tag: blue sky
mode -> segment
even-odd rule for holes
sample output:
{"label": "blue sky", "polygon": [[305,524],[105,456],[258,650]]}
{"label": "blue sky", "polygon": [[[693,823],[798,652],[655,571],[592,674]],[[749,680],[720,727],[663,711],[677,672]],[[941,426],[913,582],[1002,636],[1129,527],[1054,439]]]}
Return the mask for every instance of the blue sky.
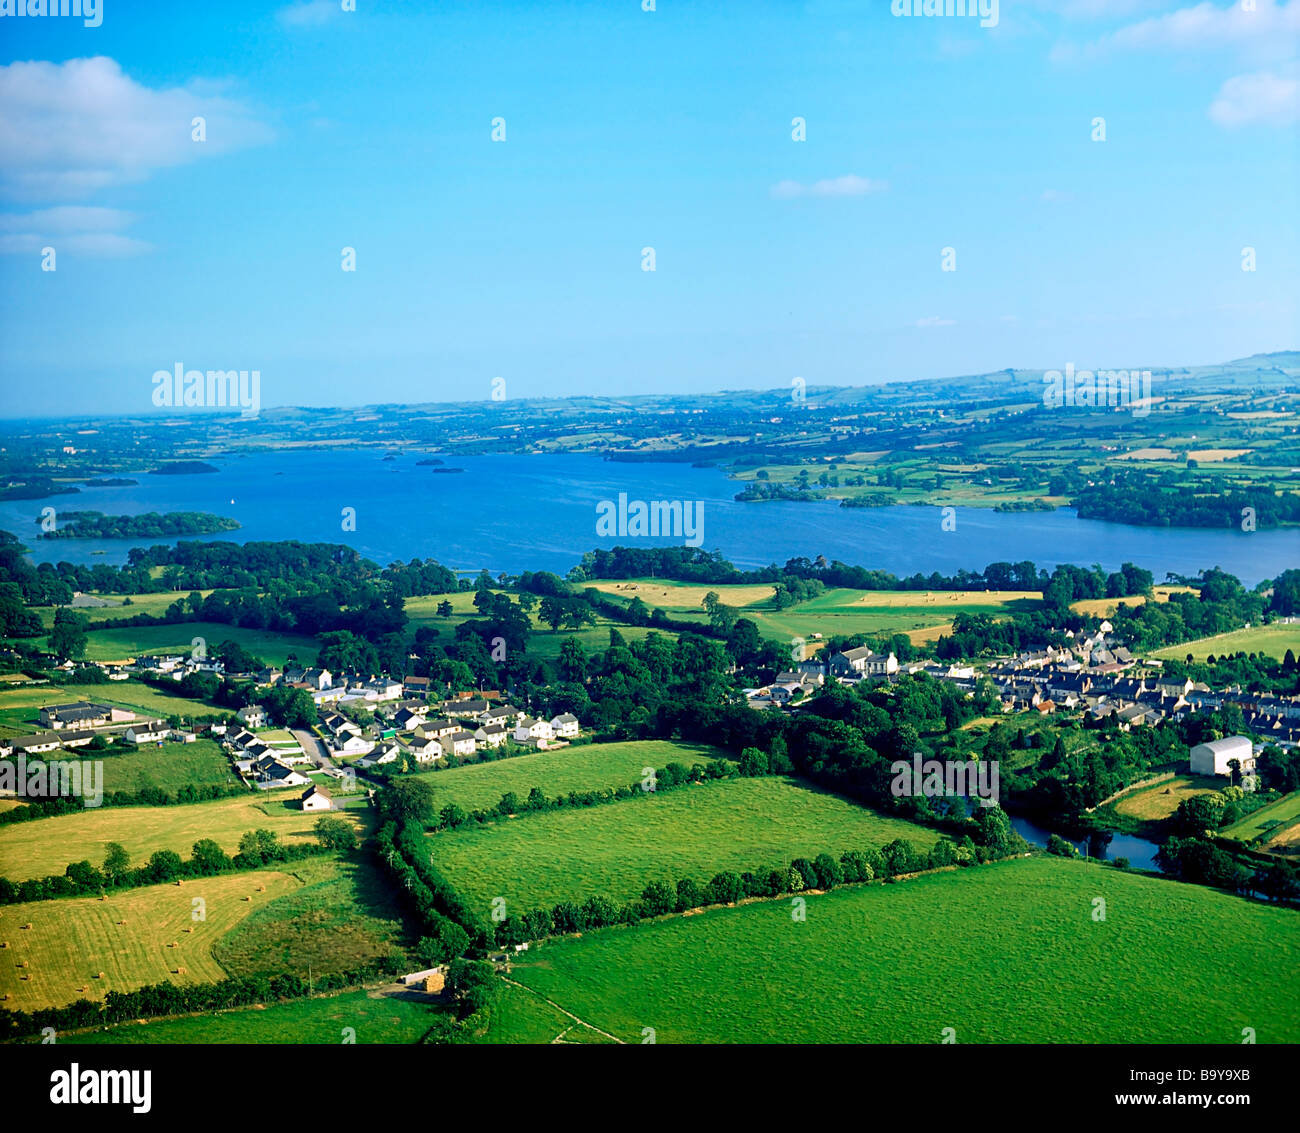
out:
{"label": "blue sky", "polygon": [[[499,375],[510,397],[599,395],[838,384],[1025,368],[1162,366],[1200,363],[1297,346],[1300,0],[1193,4],[1142,0],[1002,0],[994,27],[970,17],[893,16],[888,0],[640,2],[391,3],[207,4],[104,1],[100,27],[69,17],[0,18],[0,414],[146,413],[157,369],[259,369],[263,406],[486,399]],[[356,248],[356,272],[340,270],[343,247]],[[193,116],[206,118],[207,141],[191,140]],[[1241,271],[1244,246],[1256,248],[1257,271]],[[957,271],[941,271],[942,249],[955,248]],[[42,247],[54,247],[57,271],[42,271]],[[805,118],[807,141],[791,140],[794,117]],[[491,141],[493,118],[505,118],[506,141]],[[640,270],[645,246],[655,248],[655,272]],[[1106,141],[1093,141],[1093,118],[1105,117]]]}

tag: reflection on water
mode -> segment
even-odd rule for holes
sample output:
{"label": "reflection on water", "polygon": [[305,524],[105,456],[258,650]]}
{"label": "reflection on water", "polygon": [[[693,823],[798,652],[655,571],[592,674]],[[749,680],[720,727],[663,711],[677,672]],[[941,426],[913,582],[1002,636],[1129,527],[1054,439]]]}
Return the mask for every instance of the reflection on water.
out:
{"label": "reflection on water", "polygon": [[[1107,832],[1096,832],[1090,838],[1082,840],[1067,838],[1084,854],[1090,857],[1111,861],[1121,858],[1127,858],[1131,866],[1138,869],[1157,870],[1154,858],[1159,847],[1151,841],[1130,835]],[[1031,843],[1045,848],[1051,834],[1055,833],[1022,816],[1009,816],[1015,830]]]}

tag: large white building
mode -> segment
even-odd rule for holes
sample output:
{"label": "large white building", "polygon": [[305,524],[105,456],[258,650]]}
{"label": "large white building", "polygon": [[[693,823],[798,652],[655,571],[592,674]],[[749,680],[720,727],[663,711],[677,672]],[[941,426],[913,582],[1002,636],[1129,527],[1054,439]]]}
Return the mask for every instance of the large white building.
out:
{"label": "large white building", "polygon": [[1254,773],[1255,767],[1252,741],[1244,736],[1232,736],[1197,745],[1190,749],[1190,768],[1193,774],[1214,775],[1229,775],[1233,772],[1229,764],[1233,759],[1239,761],[1239,771],[1244,774]]}

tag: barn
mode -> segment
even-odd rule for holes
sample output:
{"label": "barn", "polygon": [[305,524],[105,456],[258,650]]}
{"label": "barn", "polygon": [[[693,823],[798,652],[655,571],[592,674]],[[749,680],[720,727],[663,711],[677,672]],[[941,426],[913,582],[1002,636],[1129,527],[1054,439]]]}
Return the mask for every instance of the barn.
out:
{"label": "barn", "polygon": [[1196,745],[1190,750],[1190,769],[1193,774],[1214,775],[1229,775],[1233,772],[1229,764],[1233,759],[1239,761],[1239,770],[1243,773],[1253,773],[1255,766],[1252,741],[1246,736],[1232,736]]}

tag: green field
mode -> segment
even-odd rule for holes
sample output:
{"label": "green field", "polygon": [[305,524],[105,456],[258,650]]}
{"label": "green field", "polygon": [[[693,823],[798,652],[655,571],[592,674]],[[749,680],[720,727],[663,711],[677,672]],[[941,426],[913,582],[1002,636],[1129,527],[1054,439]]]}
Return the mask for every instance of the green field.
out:
{"label": "green field", "polygon": [[1300,840],[1300,792],[1294,792],[1250,814],[1238,822],[1220,831],[1224,836],[1250,841],[1262,835],[1267,835],[1260,848],[1274,850],[1293,845]]}
{"label": "green field", "polygon": [[[921,877],[902,884],[857,886],[807,898],[806,922],[794,922],[789,899],[759,902],[536,945],[514,965],[512,976],[594,1026],[638,1044],[650,1026],[658,1043],[940,1043],[945,1027],[955,1028],[957,1043],[1241,1043],[1243,1027],[1253,1027],[1260,1043],[1294,1043],[1300,1040],[1300,914],[1205,889],[1046,856]],[[1207,941],[1227,956],[1270,956],[1269,963],[1206,963]],[[1094,897],[1106,899],[1106,920],[1093,921]]]}
{"label": "green field", "polygon": [[[611,628],[616,628],[627,642],[642,640],[654,630],[650,627],[633,627],[614,622],[597,615],[595,625],[576,630],[554,630],[540,621],[535,612],[531,618],[533,628],[527,647],[527,655],[543,659],[557,659],[564,643],[568,638],[576,638],[588,652],[602,651],[608,648]],[[416,626],[427,625],[439,630],[442,640],[453,641],[456,626],[478,615],[473,606],[473,592],[458,592],[450,594],[406,598],[404,610]],[[454,613],[446,618],[436,615],[436,608],[443,599],[451,601]],[[660,630],[660,634],[674,640],[676,634]]]}
{"label": "green field", "polygon": [[1282,659],[1288,649],[1300,655],[1300,623],[1285,624],[1276,622],[1268,625],[1255,626],[1160,649],[1152,654],[1157,658],[1183,660],[1189,653],[1199,662],[1212,654],[1217,657],[1242,652],[1249,653],[1263,653],[1278,660]]}
{"label": "green field", "polygon": [[133,749],[128,746],[114,745],[103,752],[61,751],[47,753],[42,759],[103,761],[103,790],[106,795],[119,791],[134,793],[148,787],[157,787],[172,793],[184,785],[237,784],[238,780],[218,745],[214,741],[198,740],[188,744],[166,741],[160,746],[152,744]]}
{"label": "green field", "polygon": [[[152,616],[163,616],[168,608],[177,601],[184,601],[190,592],[167,591],[167,592],[124,595],[99,594],[95,596],[117,604],[104,607],[71,607],[75,612],[87,618],[91,625],[109,620],[129,618],[142,613]],[[34,612],[38,614],[47,628],[52,627],[57,607],[33,607]],[[208,590],[198,591],[205,598],[214,591]],[[131,601],[130,605],[119,604],[129,597]]]}
{"label": "green field", "polygon": [[500,760],[423,773],[417,777],[428,780],[435,789],[435,810],[453,802],[467,811],[494,807],[506,792],[514,792],[522,802],[533,787],[539,787],[551,799],[574,792],[628,786],[640,780],[645,767],[660,769],[672,761],[688,766],[724,756],[720,751],[704,746],[679,744],[666,741],[632,741],[619,743],[583,745],[533,753]]}
{"label": "green field", "polygon": [[190,653],[194,637],[203,637],[209,652],[222,641],[232,640],[270,665],[284,666],[291,653],[303,664],[311,664],[320,648],[314,637],[266,630],[252,630],[220,623],[186,622],[177,624],[90,630],[85,658],[94,661],[116,661],[129,659],[147,653]]}
{"label": "green field", "polygon": [[[159,885],[109,894],[104,900],[91,897],[48,900],[5,906],[0,917],[0,990],[7,1008],[27,1011],[71,1003],[82,998],[100,1000],[108,990],[125,991],[170,979],[176,983],[216,981],[226,974],[213,956],[211,947],[243,918],[302,884],[284,871],[267,870],[190,880],[181,885]],[[193,921],[193,898],[205,901],[206,920]]]}
{"label": "green field", "polygon": [[13,687],[0,687],[0,730],[11,736],[27,735],[46,730],[39,720],[38,712],[43,707],[80,701],[112,705],[129,710],[147,718],[220,716],[223,711],[214,706],[178,695],[174,696],[135,681],[116,681],[103,684],[87,685],[24,685]]}
{"label": "green field", "polygon": [[124,1024],[92,1032],[58,1036],[61,1044],[116,1045],[141,1044],[231,1044],[326,1045],[344,1042],[344,1028],[352,1028],[356,1044],[412,1044],[418,1042],[435,1020],[438,1009],[417,998],[360,990],[336,995],[225,1011],[207,1015]]}
{"label": "green field", "polygon": [[342,858],[315,858],[287,865],[285,870],[301,883],[301,887],[259,908],[214,944],[212,955],[226,973],[235,976],[295,974],[303,978],[352,970],[384,956],[402,956],[415,941],[406,930],[398,898],[365,852]]}
{"label": "green field", "polygon": [[806,638],[809,651],[816,647],[811,634],[829,636],[910,634],[917,641],[934,637],[958,612],[995,615],[1036,606],[1041,595],[1036,591],[976,592],[936,591],[866,591],[841,588],[827,589],[823,594],[783,610],[777,610],[771,601],[772,587],[755,585],[713,586],[648,579],[593,582],[589,584],[626,604],[639,596],[651,609],[661,607],[677,619],[685,617],[708,622],[701,602],[709,590],[717,593],[721,601],[755,622],[761,635],[773,639]]}
{"label": "green field", "polygon": [[[77,813],[0,826],[0,875],[14,881],[63,873],[69,863],[85,860],[101,866],[109,841],[123,845],[135,865],[143,865],[156,850],[169,849],[188,859],[194,843],[206,837],[217,841],[228,854],[236,853],[242,833],[260,828],[270,829],[287,845],[314,839],[313,827],[320,816],[285,804],[282,795],[259,794],[192,804],[157,807],[100,807]],[[361,811],[348,813],[361,827]]]}
{"label": "green field", "polygon": [[758,778],[709,782],[590,808],[557,810],[429,836],[434,863],[471,901],[487,912],[494,897],[505,896],[508,910],[517,912],[600,894],[622,902],[639,896],[648,882],[693,877],[703,885],[719,872],[788,864],[793,858],[876,848],[901,837],[926,850],[937,836],[927,828],[876,813],[833,794],[802,786],[792,779]]}

